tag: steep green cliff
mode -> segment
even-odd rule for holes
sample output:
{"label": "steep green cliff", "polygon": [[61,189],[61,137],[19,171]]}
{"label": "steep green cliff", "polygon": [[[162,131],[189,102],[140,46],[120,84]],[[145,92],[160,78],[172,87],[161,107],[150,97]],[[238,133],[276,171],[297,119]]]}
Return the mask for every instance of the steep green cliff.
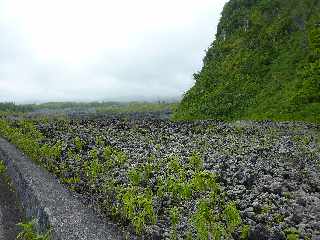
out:
{"label": "steep green cliff", "polygon": [[320,0],[231,0],[224,7],[215,40],[208,49],[203,62],[202,70],[194,75],[195,84],[185,95],[174,117],[178,119],[206,119],[210,118],[223,120],[244,119],[262,119],[320,121]]}

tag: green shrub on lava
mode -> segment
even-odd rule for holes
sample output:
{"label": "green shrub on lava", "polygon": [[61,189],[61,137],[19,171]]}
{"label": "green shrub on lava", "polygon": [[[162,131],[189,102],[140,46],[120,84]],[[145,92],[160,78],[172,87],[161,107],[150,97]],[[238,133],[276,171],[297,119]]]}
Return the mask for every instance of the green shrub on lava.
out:
{"label": "green shrub on lava", "polygon": [[135,168],[134,168],[128,171],[128,179],[129,179],[131,184],[135,186],[137,186],[142,182],[143,178],[143,177],[142,173],[138,167],[137,167]]}
{"label": "green shrub on lava", "polygon": [[130,187],[126,189],[121,197],[123,205],[122,207],[125,216],[130,220],[138,234],[141,234],[146,224],[155,224],[157,219],[156,215],[153,208],[152,192],[149,190],[143,190],[139,188],[135,187]]}
{"label": "green shrub on lava", "polygon": [[51,238],[51,230],[48,230],[46,233],[42,234],[38,233],[36,229],[36,226],[37,222],[35,219],[27,222],[17,224],[21,229],[16,238],[16,239],[27,240],[50,240]]}
{"label": "green shrub on lava", "polygon": [[3,160],[0,160],[0,175],[5,173],[7,169],[6,170],[6,165],[5,165]]}
{"label": "green shrub on lava", "polygon": [[178,207],[174,207],[169,210],[170,221],[171,223],[171,239],[177,239],[177,225],[179,224],[180,218],[180,211]]}
{"label": "green shrub on lava", "polygon": [[103,166],[99,161],[99,159],[95,157],[96,152],[94,150],[92,153],[93,158],[89,161],[85,161],[83,165],[83,169],[86,176],[91,183],[95,182],[97,178],[101,173],[102,175],[103,170]]}
{"label": "green shrub on lava", "polygon": [[192,222],[197,234],[197,238],[203,240],[212,239],[216,240],[225,239],[230,239],[232,234],[241,224],[241,219],[240,214],[236,207],[233,203],[229,203],[222,207],[222,211],[216,211],[216,207],[217,199],[207,198],[209,199],[201,199],[197,205],[197,209],[192,218]]}
{"label": "green shrub on lava", "polygon": [[198,153],[194,152],[189,158],[189,163],[192,168],[193,169],[195,170],[193,171],[201,171],[203,168],[203,161],[201,157]]}
{"label": "green shrub on lava", "polygon": [[78,135],[76,138],[75,136],[74,143],[75,145],[78,152],[79,152],[83,149],[84,145],[84,143]]}

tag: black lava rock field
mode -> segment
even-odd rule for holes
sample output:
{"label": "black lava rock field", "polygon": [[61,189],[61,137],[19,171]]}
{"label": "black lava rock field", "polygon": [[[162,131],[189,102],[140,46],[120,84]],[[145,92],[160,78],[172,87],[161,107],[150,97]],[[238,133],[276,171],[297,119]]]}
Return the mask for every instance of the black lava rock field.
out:
{"label": "black lava rock field", "polygon": [[93,207],[107,219],[116,222],[126,238],[131,239],[288,239],[320,239],[320,130],[318,125],[299,123],[254,122],[240,121],[232,123],[226,123],[211,121],[185,122],[172,122],[168,120],[144,119],[101,119],[45,120],[33,120],[37,130],[44,136],[41,141],[44,151],[50,147],[56,150],[55,155],[42,162],[48,170],[54,173],[70,190],[79,193],[87,204]]}

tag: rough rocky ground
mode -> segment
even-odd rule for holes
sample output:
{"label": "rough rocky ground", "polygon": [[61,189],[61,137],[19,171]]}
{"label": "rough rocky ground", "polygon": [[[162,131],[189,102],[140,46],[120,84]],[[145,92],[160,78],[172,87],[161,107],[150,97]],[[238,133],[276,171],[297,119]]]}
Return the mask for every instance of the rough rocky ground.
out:
{"label": "rough rocky ground", "polygon": [[[164,120],[131,120],[101,119],[99,120],[75,120],[67,123],[63,121],[57,121],[46,123],[38,123],[38,129],[47,136],[47,143],[64,142],[64,161],[75,168],[79,168],[73,159],[68,158],[67,153],[68,149],[74,149],[73,139],[78,135],[86,144],[86,151],[80,153],[82,158],[88,158],[88,151],[98,146],[96,137],[101,137],[105,143],[126,153],[130,162],[130,166],[136,166],[146,161],[151,155],[159,159],[163,159],[174,154],[181,159],[182,164],[186,164],[188,158],[193,152],[197,152],[204,159],[204,168],[218,176],[218,181],[228,200],[232,200],[236,202],[244,224],[250,225],[249,239],[320,239],[320,163],[319,126],[299,123],[249,122],[238,122],[231,124],[209,121],[196,122],[192,123],[184,122],[172,122]],[[169,237],[170,227],[168,221],[159,222],[150,228],[162,238]],[[89,190],[73,184],[74,189],[86,196],[88,202],[93,202],[100,196]],[[196,202],[192,201],[181,206],[184,215],[193,210]],[[182,218],[177,228],[182,237],[186,228],[187,220]],[[122,168],[114,176],[115,180],[121,182],[126,181]],[[160,168],[150,181],[156,180],[159,175],[164,174]],[[163,201],[154,203],[165,207],[171,204]],[[72,167],[64,174],[72,176]],[[240,238],[236,233],[233,238]]]}

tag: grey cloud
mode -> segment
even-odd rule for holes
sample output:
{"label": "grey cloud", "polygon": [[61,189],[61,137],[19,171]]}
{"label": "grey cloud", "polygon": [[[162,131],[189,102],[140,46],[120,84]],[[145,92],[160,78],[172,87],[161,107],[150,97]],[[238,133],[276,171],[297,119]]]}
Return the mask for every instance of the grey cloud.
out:
{"label": "grey cloud", "polygon": [[11,27],[0,27],[0,54],[0,101],[32,102],[81,100],[81,101],[104,100],[153,100],[162,98],[179,97],[193,84],[192,74],[201,68],[204,51],[213,39],[219,14],[222,9],[209,9],[205,15],[198,17],[198,21],[188,26],[182,26],[178,29],[147,32],[135,37],[135,42],[128,38],[127,45],[122,49],[108,49],[107,44],[105,49],[101,49],[100,53],[92,59],[88,59],[84,65],[71,66],[60,62],[41,62],[34,56],[32,51],[19,37],[19,30]]}

